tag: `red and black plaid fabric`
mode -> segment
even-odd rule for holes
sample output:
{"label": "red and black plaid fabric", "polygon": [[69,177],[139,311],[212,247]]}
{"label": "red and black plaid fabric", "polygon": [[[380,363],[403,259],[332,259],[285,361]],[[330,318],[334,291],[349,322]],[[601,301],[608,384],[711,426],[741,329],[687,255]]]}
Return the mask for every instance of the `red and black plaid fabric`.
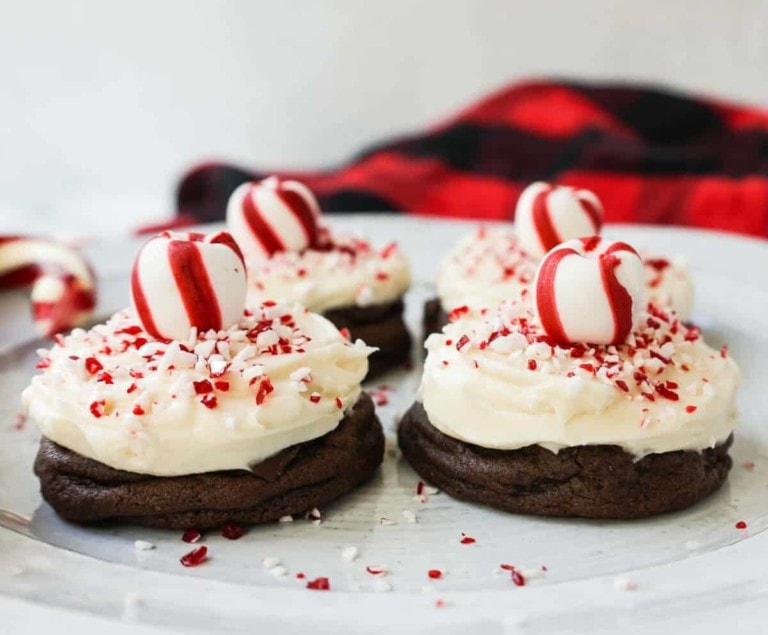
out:
{"label": "red and black plaid fabric", "polygon": [[[530,181],[543,180],[592,189],[604,202],[607,221],[690,225],[768,237],[768,112],[714,100],[687,97],[658,90],[617,85],[600,85],[536,81],[516,84],[485,99],[451,119],[423,133],[388,141],[368,149],[344,166],[333,171],[279,173],[305,182],[317,195],[325,212],[398,211],[437,216],[488,219],[512,219],[518,194]],[[195,167],[182,180],[178,189],[178,214],[200,221],[223,220],[228,196],[242,181],[263,178],[273,172],[269,170],[250,171],[230,165],[206,164]]]}

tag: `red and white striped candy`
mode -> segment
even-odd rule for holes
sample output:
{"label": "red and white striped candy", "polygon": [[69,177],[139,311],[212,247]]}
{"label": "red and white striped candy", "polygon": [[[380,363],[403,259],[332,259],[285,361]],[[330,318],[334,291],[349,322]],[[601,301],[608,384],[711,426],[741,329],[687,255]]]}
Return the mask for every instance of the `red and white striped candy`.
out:
{"label": "red and white striped candy", "polygon": [[641,259],[633,248],[625,243],[608,241],[596,236],[567,241],[548,252],[539,265],[534,284],[534,306],[541,325],[546,333],[558,343],[618,344],[625,341],[643,305],[644,283],[644,267]]}
{"label": "red and white striped candy", "polygon": [[207,235],[197,233],[163,232],[144,245],[138,254],[133,267],[131,281],[131,293],[134,308],[145,330],[158,339],[186,340],[193,326],[200,331],[227,329],[241,319],[245,307],[246,275],[242,253],[230,234],[223,232]]}
{"label": "red and white striped candy", "polygon": [[95,277],[89,263],[73,248],[52,240],[13,236],[0,236],[0,288],[9,288],[31,286],[32,313],[36,328],[41,335],[50,336],[83,324],[92,316],[96,303],[96,290]]}
{"label": "red and white striped candy", "polygon": [[590,236],[600,234],[603,212],[601,203],[597,196],[590,191],[563,186],[555,186],[542,182],[537,182],[528,186],[523,192],[518,200],[515,215],[516,231],[523,249],[534,258],[540,258],[551,249],[563,242],[583,236]]}
{"label": "red and white striped candy", "polygon": [[229,230],[248,257],[267,257],[280,251],[300,251],[318,243],[320,208],[312,192],[302,183],[292,180],[282,180],[276,177],[270,177],[260,182],[244,183],[235,190],[229,199],[227,211],[227,224]]}

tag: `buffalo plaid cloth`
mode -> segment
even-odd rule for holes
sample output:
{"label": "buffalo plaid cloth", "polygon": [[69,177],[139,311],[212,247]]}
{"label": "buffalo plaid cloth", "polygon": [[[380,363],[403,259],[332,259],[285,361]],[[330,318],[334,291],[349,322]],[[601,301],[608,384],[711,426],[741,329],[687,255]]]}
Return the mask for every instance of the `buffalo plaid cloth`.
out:
{"label": "buffalo plaid cloth", "polygon": [[[534,81],[515,84],[486,98],[452,118],[427,131],[381,143],[366,150],[340,168],[328,171],[278,173],[305,182],[316,194],[325,212],[396,211],[435,216],[486,219],[512,219],[519,192],[531,181],[542,180],[591,189],[604,201],[606,221],[689,225],[768,237],[768,111],[700,97],[696,98],[653,89],[611,84],[596,85],[565,82]],[[224,219],[228,195],[243,181],[268,177],[270,170],[253,171],[230,165],[209,163],[196,166],[185,175],[178,186],[177,201],[180,218],[204,222]]]}

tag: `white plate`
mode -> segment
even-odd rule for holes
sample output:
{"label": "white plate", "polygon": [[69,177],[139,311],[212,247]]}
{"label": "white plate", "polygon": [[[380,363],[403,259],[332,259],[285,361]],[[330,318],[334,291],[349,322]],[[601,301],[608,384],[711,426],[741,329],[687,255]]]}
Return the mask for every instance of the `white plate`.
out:
{"label": "white plate", "polygon": [[[412,401],[419,373],[399,371],[372,385],[389,384],[389,404],[379,410],[389,438],[389,453],[376,479],[324,511],[319,527],[306,520],[252,528],[240,541],[227,541],[213,531],[204,537],[212,560],[195,569],[183,569],[177,559],[191,549],[177,533],[137,528],[82,528],[62,523],[40,499],[31,469],[38,434],[30,423],[18,431],[13,425],[19,408],[18,395],[34,371],[34,341],[23,295],[5,294],[0,313],[0,507],[17,515],[0,512],[0,523],[16,531],[0,530],[0,632],[4,607],[21,623],[35,615],[35,604],[72,609],[97,616],[128,619],[137,630],[148,624],[215,630],[253,631],[264,626],[334,632],[351,628],[374,632],[387,625],[406,633],[437,625],[443,633],[483,626],[498,630],[524,624],[532,632],[554,628],[597,631],[625,625],[628,610],[634,614],[632,625],[667,624],[686,615],[706,615],[705,626],[713,629],[738,608],[740,619],[757,618],[768,584],[765,561],[768,551],[768,430],[765,425],[768,346],[765,315],[768,308],[768,247],[765,242],[716,233],[657,227],[611,226],[605,234],[665,253],[688,256],[697,287],[696,318],[715,347],[726,341],[745,374],[740,403],[743,419],[732,454],[735,463],[728,484],[717,494],[688,511],[635,522],[597,522],[513,516],[455,501],[443,494],[429,496],[426,504],[414,500],[418,477],[396,454],[392,436],[395,419]],[[474,225],[417,218],[364,215],[333,219],[333,225],[382,240],[398,239],[412,259],[416,281],[408,299],[408,319],[415,330],[440,256]],[[127,273],[138,243],[131,241],[96,246],[90,252],[102,277],[102,314],[127,304]],[[78,628],[104,628],[98,620],[52,611],[35,618],[58,628],[68,620],[79,620]],[[509,574],[493,572],[503,562],[532,573],[525,588],[512,585]],[[296,573],[331,578],[331,592],[308,590]],[[278,578],[262,567],[264,557],[279,557],[289,574]],[[350,564],[341,558],[343,548],[357,546],[361,556]],[[366,572],[366,565],[385,565],[389,574],[379,579]],[[137,553],[134,540],[154,542],[156,549]],[[428,569],[445,571],[444,579],[428,580]],[[470,546],[459,543],[462,531],[478,540]],[[403,512],[415,512],[418,522],[409,522]],[[748,523],[746,531],[734,528],[740,519]],[[613,588],[629,583],[635,590]]]}

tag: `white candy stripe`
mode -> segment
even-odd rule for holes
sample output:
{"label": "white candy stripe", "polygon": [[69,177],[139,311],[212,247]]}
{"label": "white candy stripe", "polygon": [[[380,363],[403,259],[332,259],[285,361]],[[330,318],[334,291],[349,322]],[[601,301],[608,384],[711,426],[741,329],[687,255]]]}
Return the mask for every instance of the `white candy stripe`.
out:
{"label": "white candy stripe", "polygon": [[264,222],[268,224],[272,230],[280,239],[286,250],[299,251],[308,245],[309,239],[301,223],[290,208],[283,202],[275,189],[266,187],[254,187],[251,191],[254,200],[255,206]]}
{"label": "white candy stripe", "polygon": [[148,307],[158,332],[163,334],[178,333],[180,340],[187,335],[191,326],[169,262],[168,253],[168,239],[157,238],[148,242],[139,253],[136,263],[139,281]]}
{"label": "white candy stripe", "polygon": [[228,231],[232,234],[244,254],[251,257],[265,257],[267,254],[261,242],[253,233],[245,217],[245,213],[243,208],[245,197],[249,195],[252,187],[252,183],[243,183],[235,190],[228,201],[226,222]]}

